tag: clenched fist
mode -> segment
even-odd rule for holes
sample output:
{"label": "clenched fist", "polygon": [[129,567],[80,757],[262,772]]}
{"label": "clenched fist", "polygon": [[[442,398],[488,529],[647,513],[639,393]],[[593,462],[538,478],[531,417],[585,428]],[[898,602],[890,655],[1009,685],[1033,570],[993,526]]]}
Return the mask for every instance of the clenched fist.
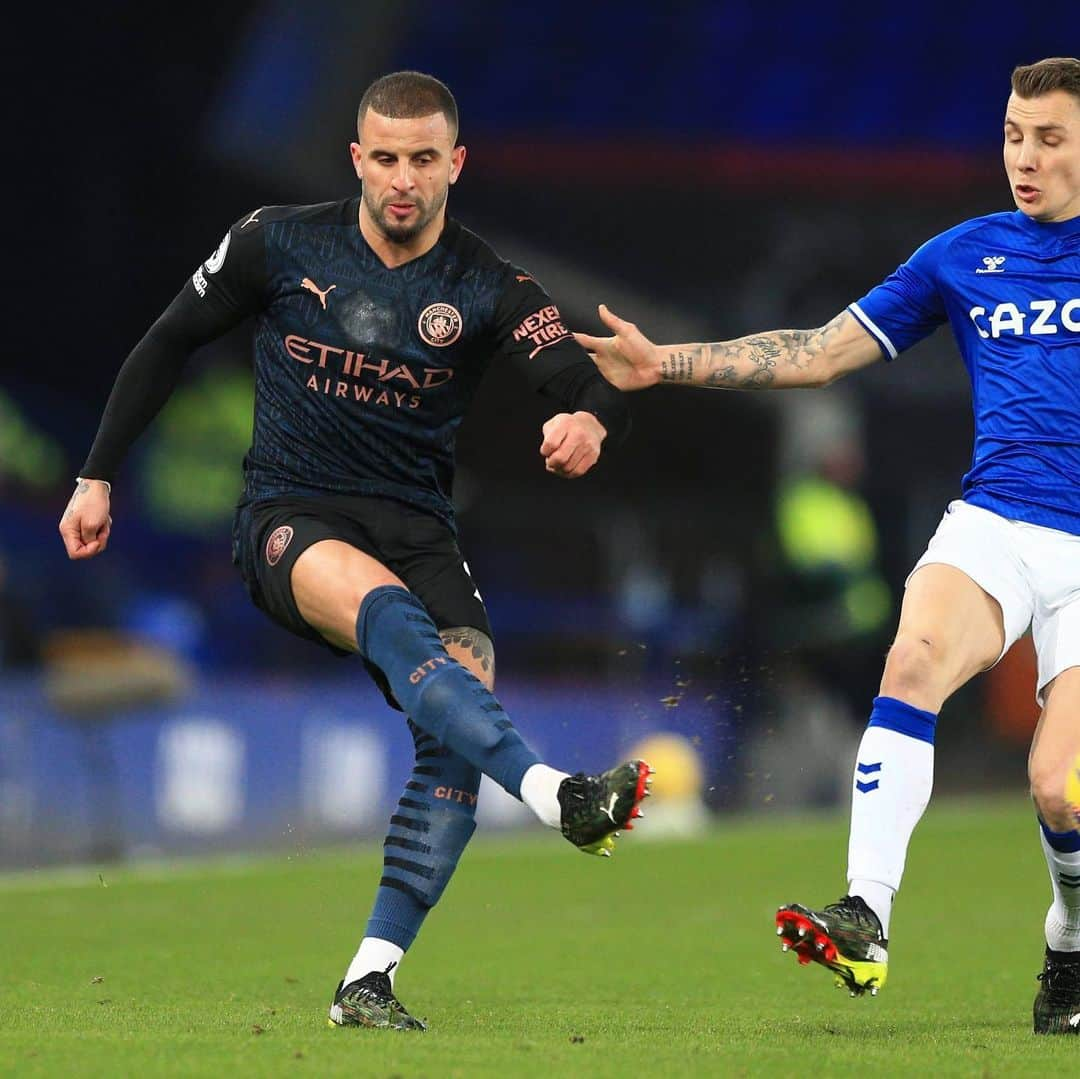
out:
{"label": "clenched fist", "polygon": [[545,459],[546,471],[565,478],[578,478],[586,474],[598,461],[602,443],[607,434],[606,429],[592,413],[580,411],[572,414],[562,413],[552,417],[542,426],[543,440],[539,451]]}
{"label": "clenched fist", "polygon": [[70,559],[79,559],[92,557],[104,551],[107,545],[111,528],[110,505],[110,486],[104,481],[80,478],[59,524],[59,531]]}

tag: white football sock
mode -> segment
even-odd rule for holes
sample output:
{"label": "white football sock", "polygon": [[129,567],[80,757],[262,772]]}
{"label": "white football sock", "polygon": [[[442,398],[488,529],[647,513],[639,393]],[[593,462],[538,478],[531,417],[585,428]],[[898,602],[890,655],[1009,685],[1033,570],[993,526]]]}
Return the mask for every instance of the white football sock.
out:
{"label": "white football sock", "polygon": [[549,827],[559,828],[561,821],[561,811],[557,797],[560,784],[567,777],[567,773],[558,771],[546,765],[538,763],[529,768],[522,779],[520,791],[522,801],[533,811],[541,822]]}
{"label": "white football sock", "polygon": [[903,873],[910,838],[929,801],[932,788],[934,744],[882,726],[867,727],[860,744],[853,784],[848,861],[849,892],[863,897],[882,923],[883,935],[888,936],[892,894],[898,890]]}
{"label": "white football sock", "polygon": [[[1049,947],[1056,951],[1080,951],[1080,852],[1061,852],[1052,847],[1040,827],[1040,839],[1049,869],[1054,895],[1054,900],[1047,913],[1045,924],[1046,941]],[[1067,884],[1069,880],[1076,882],[1072,887]]]}
{"label": "white football sock", "polygon": [[384,971],[392,963],[396,965],[387,973],[392,986],[405,951],[391,942],[375,937],[365,937],[347,970],[343,981],[346,986],[373,971]]}

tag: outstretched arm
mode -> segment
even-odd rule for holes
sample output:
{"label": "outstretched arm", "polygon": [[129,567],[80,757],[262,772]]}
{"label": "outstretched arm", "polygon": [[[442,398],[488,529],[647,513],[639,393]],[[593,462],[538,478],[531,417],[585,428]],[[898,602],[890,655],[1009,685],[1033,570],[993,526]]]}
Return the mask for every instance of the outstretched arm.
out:
{"label": "outstretched arm", "polygon": [[846,309],[820,328],[774,330],[724,342],[655,345],[633,324],[623,320],[601,305],[598,314],[615,336],[604,339],[576,332],[575,339],[592,353],[597,366],[611,384],[624,391],[644,389],[662,382],[718,389],[761,389],[823,386],[852,371],[870,364],[882,356],[879,345]]}

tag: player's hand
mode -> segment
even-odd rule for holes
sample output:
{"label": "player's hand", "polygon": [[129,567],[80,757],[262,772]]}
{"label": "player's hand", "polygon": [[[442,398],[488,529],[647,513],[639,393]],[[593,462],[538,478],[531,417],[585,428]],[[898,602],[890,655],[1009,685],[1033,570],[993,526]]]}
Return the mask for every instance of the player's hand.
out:
{"label": "player's hand", "polygon": [[80,479],[59,524],[59,531],[70,559],[80,559],[92,557],[104,551],[107,545],[111,529],[109,486],[104,481]]}
{"label": "player's hand", "polygon": [[572,335],[589,353],[605,379],[618,389],[625,391],[641,390],[658,384],[661,372],[659,350],[634,324],[621,319],[602,304],[598,308],[599,317],[615,336],[602,338],[580,333]]}
{"label": "player's hand", "polygon": [[545,468],[549,473],[566,478],[578,478],[586,474],[596,463],[600,455],[602,442],[608,432],[593,413],[580,411],[572,414],[564,413],[553,416],[542,427],[543,439],[539,452],[545,459]]}

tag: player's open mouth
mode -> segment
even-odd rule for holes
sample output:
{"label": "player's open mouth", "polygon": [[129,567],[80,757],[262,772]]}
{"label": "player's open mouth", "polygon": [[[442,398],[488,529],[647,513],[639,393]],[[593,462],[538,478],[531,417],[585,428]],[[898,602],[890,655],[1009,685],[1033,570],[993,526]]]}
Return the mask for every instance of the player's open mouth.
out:
{"label": "player's open mouth", "polygon": [[1022,184],[1016,185],[1015,190],[1019,198],[1026,202],[1034,201],[1040,194],[1039,190],[1029,185]]}

